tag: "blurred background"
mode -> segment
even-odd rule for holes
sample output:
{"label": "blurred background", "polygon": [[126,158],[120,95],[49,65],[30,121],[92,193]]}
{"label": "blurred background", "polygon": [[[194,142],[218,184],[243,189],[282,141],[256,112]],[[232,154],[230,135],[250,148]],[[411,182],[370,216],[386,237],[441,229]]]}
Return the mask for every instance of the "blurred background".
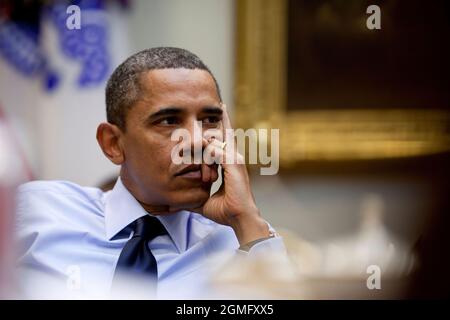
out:
{"label": "blurred background", "polygon": [[[417,252],[431,262],[416,282],[424,296],[438,296],[449,294],[443,283],[426,277],[448,265],[448,241],[443,226],[448,226],[449,136],[449,5],[443,1],[314,1],[247,1],[219,0],[13,1],[1,0],[0,5],[0,125],[0,183],[9,189],[26,180],[39,179],[69,180],[87,186],[102,186],[116,176],[119,171],[102,155],[95,138],[97,124],[105,120],[104,86],[109,75],[118,64],[131,54],[146,48],[158,46],[182,47],[196,53],[211,69],[220,84],[223,96],[237,125],[244,127],[258,126],[280,128],[281,140],[304,139],[314,147],[302,144],[289,148],[282,144],[282,157],[296,160],[281,162],[280,172],[273,176],[262,176],[252,169],[252,181],[255,197],[263,215],[273,226],[289,232],[296,241],[304,241],[326,248],[328,243],[339,243],[352,252],[351,246],[368,224],[381,244],[397,242],[403,253]],[[383,137],[371,144],[372,136],[360,131],[372,123],[351,110],[367,110],[376,116]],[[367,31],[365,10],[370,3],[381,7],[382,30]],[[78,32],[66,28],[67,8],[70,3],[81,7],[82,27]],[[265,82],[280,94],[263,107],[251,95],[258,95]],[[393,139],[415,142],[412,152],[386,151]],[[360,149],[331,151],[338,145],[349,147],[355,139],[347,141],[349,130],[366,149],[377,151],[359,154]],[[6,202],[2,201],[0,235],[8,235],[9,226]],[[335,129],[333,111],[350,111],[339,115],[347,127]],[[284,42],[269,42],[275,37],[266,30],[279,30]],[[314,141],[314,132],[321,137],[326,133],[335,139]],[[410,112],[390,117],[389,110]],[[284,128],[283,117],[294,119]],[[267,109],[271,116],[259,115]],[[302,126],[310,131],[294,131]],[[20,172],[12,178],[8,171]]]}

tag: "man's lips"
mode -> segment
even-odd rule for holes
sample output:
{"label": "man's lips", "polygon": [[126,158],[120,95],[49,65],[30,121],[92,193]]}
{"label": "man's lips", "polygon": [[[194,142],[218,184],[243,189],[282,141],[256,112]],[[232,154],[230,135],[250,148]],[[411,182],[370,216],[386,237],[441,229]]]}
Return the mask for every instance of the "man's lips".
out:
{"label": "man's lips", "polygon": [[181,176],[186,178],[197,179],[201,179],[202,176],[201,171],[201,165],[197,164],[193,164],[189,165],[180,170],[175,176]]}

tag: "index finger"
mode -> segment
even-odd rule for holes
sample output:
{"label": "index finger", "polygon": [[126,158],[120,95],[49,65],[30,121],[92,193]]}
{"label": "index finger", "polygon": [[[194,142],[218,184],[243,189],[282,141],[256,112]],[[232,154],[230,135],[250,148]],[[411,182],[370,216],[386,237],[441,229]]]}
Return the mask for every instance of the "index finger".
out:
{"label": "index finger", "polygon": [[234,136],[232,130],[231,122],[228,114],[226,105],[223,102],[222,105],[223,110],[222,119],[224,135],[224,140],[228,145],[232,143],[232,140]]}
{"label": "index finger", "polygon": [[223,112],[222,116],[222,120],[224,128],[224,130],[228,129],[232,129],[231,123],[229,117],[227,110],[226,104],[222,103]]}

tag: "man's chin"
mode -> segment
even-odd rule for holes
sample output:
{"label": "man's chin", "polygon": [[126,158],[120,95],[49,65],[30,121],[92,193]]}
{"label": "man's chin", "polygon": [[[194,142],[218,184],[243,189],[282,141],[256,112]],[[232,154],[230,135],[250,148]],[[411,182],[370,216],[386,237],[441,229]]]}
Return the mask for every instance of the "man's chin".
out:
{"label": "man's chin", "polygon": [[203,192],[197,190],[195,190],[190,191],[185,191],[185,194],[184,194],[175,201],[173,203],[172,208],[177,208],[180,210],[187,210],[189,211],[198,208],[202,207],[207,200],[209,199],[210,195],[209,191],[204,190]]}

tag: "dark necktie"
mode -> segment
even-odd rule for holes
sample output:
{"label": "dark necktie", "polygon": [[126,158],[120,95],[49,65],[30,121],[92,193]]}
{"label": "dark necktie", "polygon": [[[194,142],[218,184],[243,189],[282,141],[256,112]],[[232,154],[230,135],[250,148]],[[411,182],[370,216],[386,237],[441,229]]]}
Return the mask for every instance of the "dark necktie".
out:
{"label": "dark necktie", "polygon": [[148,242],[160,235],[168,234],[162,223],[156,218],[148,215],[135,220],[135,231],[133,237],[127,242],[120,255],[115,272],[114,278],[117,279],[119,273],[125,273],[129,275],[143,277],[156,282],[158,274],[156,260],[148,246]]}

